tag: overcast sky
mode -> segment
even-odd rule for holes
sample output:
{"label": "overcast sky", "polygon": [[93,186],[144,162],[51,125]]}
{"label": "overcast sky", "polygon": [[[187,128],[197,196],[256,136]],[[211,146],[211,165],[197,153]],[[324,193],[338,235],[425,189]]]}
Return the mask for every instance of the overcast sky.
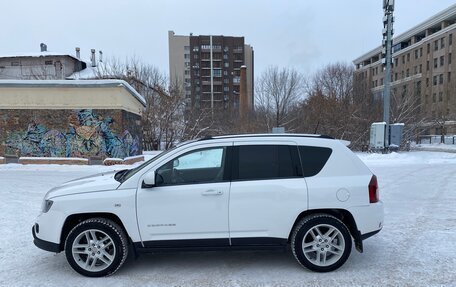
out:
{"label": "overcast sky", "polygon": [[[382,37],[382,0],[354,0],[350,1],[334,0],[305,1],[233,0],[226,1],[204,0],[162,0],[158,1],[148,0],[84,0],[72,1],[64,0],[14,1],[0,0],[2,13],[0,20],[0,55],[33,52],[38,52],[40,42],[47,43],[49,51],[61,52],[74,54],[74,48],[79,45],[83,57],[89,58],[90,49],[103,50],[105,56],[113,56],[122,58],[133,55],[145,62],[156,66],[164,72],[168,73],[168,46],[167,31],[174,30],[177,35],[187,35],[191,32],[195,35],[221,35],[244,36],[246,42],[255,48],[255,72],[257,77],[269,65],[291,66],[306,74],[311,73],[329,63],[338,61],[349,62],[379,45]],[[398,35],[442,10],[456,3],[456,0],[396,0],[395,21],[395,34]]]}

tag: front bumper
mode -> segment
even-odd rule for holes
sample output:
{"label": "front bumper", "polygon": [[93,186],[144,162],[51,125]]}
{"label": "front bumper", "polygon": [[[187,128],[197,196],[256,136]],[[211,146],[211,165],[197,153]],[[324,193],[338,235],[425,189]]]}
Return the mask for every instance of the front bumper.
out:
{"label": "front bumper", "polygon": [[46,251],[55,252],[53,253],[58,253],[61,251],[60,244],[55,243],[43,240],[38,238],[36,235],[35,231],[36,225],[32,227],[32,234],[34,239],[34,243],[37,247]]}

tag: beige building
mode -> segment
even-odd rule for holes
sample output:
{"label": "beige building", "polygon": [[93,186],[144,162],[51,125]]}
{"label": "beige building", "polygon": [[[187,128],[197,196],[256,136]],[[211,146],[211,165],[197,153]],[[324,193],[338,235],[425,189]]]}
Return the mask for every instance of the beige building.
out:
{"label": "beige building", "polygon": [[188,107],[197,108],[226,108],[230,107],[238,109],[240,101],[240,80],[241,66],[245,65],[247,68],[246,79],[247,77],[247,90],[249,102],[249,107],[253,107],[254,53],[252,46],[244,43],[244,37],[219,36],[211,35],[197,36],[190,34],[189,36],[177,35],[172,31],[168,31],[169,47],[169,68],[171,81],[184,84],[187,102],[189,103]]}
{"label": "beige building", "polygon": [[[443,128],[449,133],[456,133],[455,121],[456,117],[456,63],[453,55],[456,51],[456,38],[456,4],[448,8],[405,32],[393,38],[393,60],[391,85],[393,94],[403,98],[410,95],[416,98],[416,102],[419,106],[419,112],[426,122],[423,126],[428,134],[440,134]],[[381,98],[383,90],[384,74],[382,58],[382,47],[380,46],[353,60],[356,68],[355,75],[355,83],[364,81],[371,90],[374,95]],[[445,127],[439,126],[436,122],[445,122]]]}
{"label": "beige building", "polygon": [[107,157],[122,158],[142,154],[142,136],[141,115],[146,104],[144,98],[133,89],[129,84],[121,80],[0,80],[0,156],[11,157],[27,156],[42,157],[82,157],[92,159],[102,159]]}

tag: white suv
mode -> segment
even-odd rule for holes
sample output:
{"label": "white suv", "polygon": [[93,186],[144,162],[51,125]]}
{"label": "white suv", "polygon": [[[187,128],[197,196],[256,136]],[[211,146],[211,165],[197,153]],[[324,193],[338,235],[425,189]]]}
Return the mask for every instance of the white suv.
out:
{"label": "white suv", "polygon": [[383,203],[379,201],[377,178],[341,141],[318,135],[268,135],[221,136],[186,142],[133,169],[91,176],[68,182],[49,191],[44,198],[42,211],[33,227],[34,244],[40,248],[54,252],[65,251],[68,262],[80,274],[96,277],[112,274],[124,263],[129,250],[135,253],[183,250],[253,249],[273,249],[290,247],[298,262],[309,269],[320,272],[332,271],[343,265],[349,256],[353,241],[357,250],[363,252],[363,240],[381,231],[383,220]]}

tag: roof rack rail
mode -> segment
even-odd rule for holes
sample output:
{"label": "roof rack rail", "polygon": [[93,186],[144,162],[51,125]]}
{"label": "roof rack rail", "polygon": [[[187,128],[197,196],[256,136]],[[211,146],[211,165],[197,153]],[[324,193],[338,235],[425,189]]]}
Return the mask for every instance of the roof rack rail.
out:
{"label": "roof rack rail", "polygon": [[282,136],[297,137],[319,138],[326,139],[336,139],[332,137],[327,135],[311,134],[226,134],[228,135],[214,136],[206,136],[202,138],[197,139],[197,141],[201,141],[215,139],[229,138],[244,137],[278,137]]}

